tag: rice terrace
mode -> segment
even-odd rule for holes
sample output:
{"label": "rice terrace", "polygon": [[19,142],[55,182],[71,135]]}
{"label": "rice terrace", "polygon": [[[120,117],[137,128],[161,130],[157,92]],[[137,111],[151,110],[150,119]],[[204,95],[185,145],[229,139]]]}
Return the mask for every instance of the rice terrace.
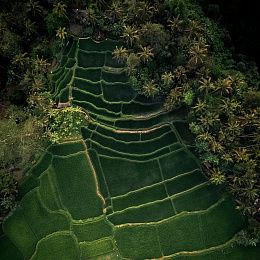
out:
{"label": "rice terrace", "polygon": [[107,39],[99,42],[88,38],[80,38],[69,41],[63,55],[59,68],[52,72],[52,95],[57,102],[64,103],[69,101],[87,111],[90,118],[89,123],[81,128],[81,140],[70,141],[50,146],[35,165],[26,172],[26,177],[19,186],[19,204],[3,223],[3,233],[0,238],[0,259],[7,260],[29,259],[33,260],[120,259],[147,259],[250,260],[259,259],[259,246],[247,247],[234,243],[234,236],[247,225],[245,217],[235,208],[234,201],[221,185],[213,185],[203,173],[193,145],[193,140],[187,120],[187,111],[183,108],[167,112],[159,99],[148,98],[136,92],[132,87],[124,66],[111,57],[115,48],[121,46],[123,42]]}

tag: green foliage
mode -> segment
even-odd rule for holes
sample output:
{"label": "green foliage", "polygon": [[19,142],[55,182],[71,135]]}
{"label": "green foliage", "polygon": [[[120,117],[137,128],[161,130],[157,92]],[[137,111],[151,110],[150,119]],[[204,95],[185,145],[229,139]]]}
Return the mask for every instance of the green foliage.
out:
{"label": "green foliage", "polygon": [[14,55],[15,54],[19,52],[20,48],[19,43],[20,45],[21,39],[22,38],[18,35],[12,32],[8,29],[5,30],[1,31],[0,32],[1,39],[0,44],[0,55],[7,57],[11,59]]}
{"label": "green foliage", "polygon": [[192,105],[194,98],[195,95],[193,91],[191,90],[186,91],[188,92],[184,92],[183,97],[184,95],[184,103],[188,105],[188,106]]}
{"label": "green foliage", "polygon": [[256,247],[257,245],[260,241],[260,229],[259,226],[257,230],[256,228],[252,230],[248,229],[245,229],[241,231],[237,234],[236,234],[235,238],[235,242],[239,245],[247,246],[251,246]]}
{"label": "green foliage", "polygon": [[68,23],[68,20],[64,17],[60,17],[58,16],[54,13],[48,13],[47,17],[45,18],[46,20],[46,24],[48,32],[50,36],[55,36],[56,33],[59,28],[67,27]]}
{"label": "green foliage", "polygon": [[7,213],[14,208],[16,202],[17,188],[17,183],[12,172],[8,171],[5,169],[0,169],[0,218],[0,223],[1,223]]}
{"label": "green foliage", "polygon": [[86,124],[88,120],[88,116],[87,115],[81,108],[77,107],[64,107],[66,108],[57,109],[53,109],[48,112],[49,120],[50,124],[48,129],[47,134],[50,139],[51,143],[59,143],[63,141],[78,138],[80,137],[80,127]]}

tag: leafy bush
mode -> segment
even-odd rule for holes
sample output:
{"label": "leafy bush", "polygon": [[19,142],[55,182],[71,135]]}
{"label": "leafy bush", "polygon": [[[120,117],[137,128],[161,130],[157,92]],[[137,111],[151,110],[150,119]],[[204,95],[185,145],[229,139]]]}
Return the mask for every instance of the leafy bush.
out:
{"label": "leafy bush", "polygon": [[59,143],[65,140],[68,140],[75,139],[79,138],[81,133],[80,128],[80,127],[84,125],[85,126],[88,120],[88,116],[87,115],[81,108],[77,107],[68,107],[64,108],[58,109],[53,109],[49,111],[49,128],[47,132],[47,134],[49,138],[52,143]]}

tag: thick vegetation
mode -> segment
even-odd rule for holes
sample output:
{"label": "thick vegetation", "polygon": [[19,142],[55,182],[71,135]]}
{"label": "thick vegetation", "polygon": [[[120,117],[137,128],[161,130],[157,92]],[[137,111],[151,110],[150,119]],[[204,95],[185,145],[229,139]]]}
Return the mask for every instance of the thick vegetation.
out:
{"label": "thick vegetation", "polygon": [[[54,86],[50,82],[48,72],[55,69],[59,59],[59,52],[66,44],[70,34],[83,37],[89,36],[96,40],[121,38],[124,43],[113,45],[114,60],[108,65],[108,54],[91,60],[82,46],[78,60],[80,67],[110,67],[112,63],[117,63],[116,67],[127,65],[126,71],[135,90],[158,103],[164,102],[164,113],[182,108],[189,112],[190,129],[194,135],[195,149],[203,164],[204,171],[214,185],[225,184],[236,200],[238,208],[249,217],[250,228],[240,233],[237,237],[239,243],[255,245],[259,240],[259,165],[259,76],[254,66],[243,61],[234,61],[230,53],[225,47],[224,43],[228,34],[222,30],[213,22],[205,17],[195,0],[134,1],[54,1],[54,2],[29,0],[25,4],[18,1],[1,1],[0,28],[0,65],[1,73],[0,86],[3,93],[1,103],[1,164],[0,168],[1,178],[1,215],[5,215],[12,207],[16,194],[16,182],[13,174],[35,159],[41,150],[50,142],[59,142],[65,139],[73,139],[80,135],[78,126],[86,123],[89,118],[80,107],[67,107],[71,102],[84,108],[89,112],[96,97],[80,92],[84,76],[100,79],[99,72],[105,81],[111,80],[110,72],[93,69],[86,71],[79,68],[76,72],[77,80],[60,94],[59,89],[70,76],[66,74],[74,65],[73,56],[67,55],[68,61],[61,60],[61,68],[66,61],[66,70],[59,75],[65,78]],[[106,105],[101,109],[104,117],[117,117],[129,108]],[[109,92],[104,91],[108,99],[114,97]],[[84,104],[84,94],[91,100]],[[120,122],[118,126],[128,125],[128,121]],[[131,105],[131,111],[138,111],[135,105]],[[127,75],[117,75],[119,79]],[[75,94],[77,101],[71,99]]]}
{"label": "thick vegetation", "polygon": [[0,238],[0,245],[6,248],[0,255],[0,259],[89,259],[94,258],[131,259],[163,258],[167,259],[186,258],[209,259],[216,258],[234,260],[238,258],[258,259],[259,245],[247,248],[236,243],[236,235],[246,224],[244,217],[234,206],[234,202],[222,187],[211,184],[202,171],[199,162],[193,152],[193,139],[188,129],[187,112],[183,108],[172,111],[164,111],[162,101],[148,98],[132,89],[125,67],[112,59],[112,52],[117,45],[120,49],[121,42],[110,40],[96,42],[89,38],[70,40],[64,52],[60,67],[52,73],[53,98],[64,101],[72,96],[72,102],[88,110],[90,123],[82,128],[82,140],[66,142],[50,146],[35,166],[29,169],[24,180],[19,186],[19,195],[21,199],[19,205],[2,224],[4,233]]}

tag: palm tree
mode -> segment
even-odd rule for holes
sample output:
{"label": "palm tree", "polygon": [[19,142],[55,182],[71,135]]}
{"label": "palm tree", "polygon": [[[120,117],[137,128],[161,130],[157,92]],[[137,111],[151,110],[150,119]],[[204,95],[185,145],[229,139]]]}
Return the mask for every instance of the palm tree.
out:
{"label": "palm tree", "polygon": [[137,14],[136,16],[138,17],[139,23],[144,23],[146,21],[150,20],[154,13],[155,12],[157,11],[155,7],[144,1],[140,1],[137,5],[137,11],[136,9]]}
{"label": "palm tree", "polygon": [[207,131],[203,133],[202,133],[197,136],[198,139],[201,140],[209,142],[212,140],[213,140],[213,136]]}
{"label": "palm tree", "polygon": [[208,45],[201,40],[198,40],[200,41],[194,43],[192,47],[191,47],[189,51],[190,57],[189,62],[188,62],[190,66],[198,65],[199,64],[203,64],[208,54],[208,49],[209,45]]}
{"label": "palm tree", "polygon": [[174,78],[178,84],[182,84],[182,83],[186,82],[187,78],[186,69],[182,66],[178,66],[174,71]]}
{"label": "palm tree", "polygon": [[61,28],[61,26],[56,32],[56,36],[62,40],[63,42],[67,36],[68,32],[67,34],[66,29],[65,27]]}
{"label": "palm tree", "polygon": [[117,20],[121,20],[123,16],[123,12],[124,12],[122,5],[122,2],[117,0],[114,0],[108,9],[106,13],[106,15],[110,20],[111,18],[111,22],[113,23]]}
{"label": "palm tree", "polygon": [[226,115],[230,116],[235,112],[237,112],[241,110],[241,106],[240,102],[237,102],[239,101],[233,99],[225,98],[226,99],[222,99],[222,104],[220,104],[219,108],[221,112],[225,113]]}
{"label": "palm tree", "polygon": [[15,56],[12,63],[16,65],[21,68],[24,68],[26,64],[27,65],[29,62],[29,57],[27,55],[29,54],[25,52],[26,53],[19,53],[16,55]]}
{"label": "palm tree", "polygon": [[220,121],[219,116],[218,114],[209,112],[205,115],[204,116],[200,116],[198,120],[201,124],[201,125],[205,127],[205,129],[209,129],[209,127],[213,127],[214,125]]}
{"label": "palm tree", "polygon": [[162,81],[163,81],[164,85],[169,86],[173,83],[174,76],[172,72],[164,72],[161,77]]}
{"label": "palm tree", "polygon": [[143,87],[143,94],[148,97],[154,97],[157,93],[158,95],[159,90],[156,83],[155,84],[154,80],[152,80],[150,81],[145,83]]}
{"label": "palm tree", "polygon": [[137,68],[140,64],[140,60],[139,56],[138,56],[134,53],[132,53],[128,56],[127,61],[127,71],[129,75],[135,72]]}
{"label": "palm tree", "polygon": [[199,80],[200,85],[199,88],[200,91],[205,93],[206,95],[210,92],[209,91],[214,89],[215,87],[213,83],[211,81],[211,77],[206,77],[208,78],[201,78],[201,80]]}
{"label": "palm tree", "polygon": [[90,23],[90,26],[91,24],[93,31],[97,23],[98,19],[96,12],[92,5],[90,5],[90,6],[86,8],[87,21],[89,25]]}
{"label": "palm tree", "polygon": [[177,107],[179,105],[180,105],[183,94],[183,89],[180,87],[176,87],[171,90],[169,95],[167,97],[164,104],[164,108],[168,111],[170,111]]}
{"label": "palm tree", "polygon": [[47,72],[51,64],[46,61],[48,60],[41,58],[40,57],[39,59],[38,54],[36,58],[33,62],[35,72],[41,72],[39,73],[45,72],[43,73]]}
{"label": "palm tree", "polygon": [[240,162],[243,161],[248,161],[249,159],[249,153],[247,149],[246,148],[242,148],[240,147],[234,150],[234,154],[233,154],[236,161]]}
{"label": "palm tree", "polygon": [[217,82],[217,90],[220,91],[221,95],[226,94],[231,94],[231,93],[233,89],[233,78],[230,76],[227,77],[227,78],[220,80]]}
{"label": "palm tree", "polygon": [[100,10],[104,9],[107,5],[107,2],[104,0],[96,0],[95,3],[99,10]]}
{"label": "palm tree", "polygon": [[132,46],[134,42],[139,40],[138,30],[131,26],[129,26],[125,25],[124,28],[123,35],[121,37],[125,39],[128,45]]}
{"label": "palm tree", "polygon": [[39,1],[32,0],[29,0],[28,4],[27,2],[27,11],[32,13],[34,17],[37,13],[40,14],[43,12],[43,8],[39,3]]}
{"label": "palm tree", "polygon": [[204,101],[200,101],[202,100],[198,99],[197,103],[193,108],[195,111],[200,113],[201,112],[205,111],[207,107],[206,102]]}
{"label": "palm tree", "polygon": [[189,20],[189,22],[188,26],[185,30],[185,31],[190,39],[192,37],[198,37],[196,38],[200,37],[201,33],[205,30],[204,29],[200,23],[198,21],[194,20]]}
{"label": "palm tree", "polygon": [[26,19],[25,22],[24,27],[25,25],[26,34],[27,36],[31,36],[32,34],[36,32],[35,22],[33,22],[29,19]]}
{"label": "palm tree", "polygon": [[224,173],[222,171],[221,172],[219,168],[214,168],[210,170],[210,181],[214,184],[218,185],[222,184],[226,181],[226,177]]}
{"label": "palm tree", "polygon": [[234,137],[239,136],[242,130],[242,129],[238,120],[233,119],[229,121],[225,129],[226,129],[226,131],[230,136],[234,138]]}
{"label": "palm tree", "polygon": [[141,51],[136,54],[139,56],[140,60],[146,63],[147,62],[151,60],[154,56],[153,51],[152,53],[153,49],[149,46],[145,47],[141,46],[140,45]]}
{"label": "palm tree", "polygon": [[67,5],[62,2],[58,2],[57,4],[54,4],[53,13],[57,15],[59,17],[66,17],[66,11]]}
{"label": "palm tree", "polygon": [[220,142],[219,142],[213,137],[209,142],[211,150],[215,153],[221,153],[221,155],[224,150],[224,148]]}
{"label": "palm tree", "polygon": [[122,47],[122,46],[118,48],[116,45],[116,49],[112,52],[114,53],[112,53],[114,57],[112,58],[114,58],[120,63],[126,61],[128,57],[128,50],[126,48]]}
{"label": "palm tree", "polygon": [[183,24],[183,20],[180,20],[178,15],[175,19],[175,16],[171,21],[169,18],[168,22],[168,26],[171,30],[173,32],[180,32],[182,29]]}

